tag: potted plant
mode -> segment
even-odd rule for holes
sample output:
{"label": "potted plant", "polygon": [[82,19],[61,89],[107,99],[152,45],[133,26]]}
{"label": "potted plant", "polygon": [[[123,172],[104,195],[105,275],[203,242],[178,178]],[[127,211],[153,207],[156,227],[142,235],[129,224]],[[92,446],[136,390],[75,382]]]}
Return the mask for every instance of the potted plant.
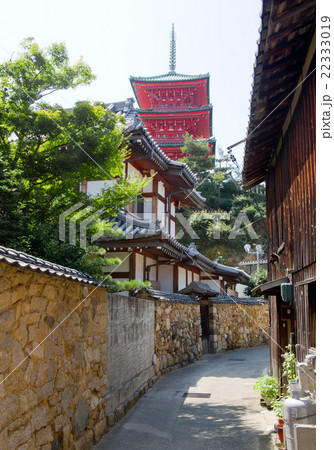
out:
{"label": "potted plant", "polygon": [[278,420],[276,425],[275,426],[280,442],[282,443],[284,439],[283,434],[283,428],[284,424],[283,417],[283,404],[286,398],[288,398],[288,395],[281,395],[280,397],[275,400],[272,404],[273,411],[274,411],[276,415]]}
{"label": "potted plant", "polygon": [[280,394],[278,384],[276,378],[269,376],[265,375],[257,379],[253,389],[260,393],[261,396],[264,400],[267,406],[270,407],[275,400],[275,399],[279,397]]}
{"label": "potted plant", "polygon": [[291,345],[288,345],[284,354],[280,355],[283,359],[282,367],[283,371],[282,375],[284,376],[290,385],[283,386],[284,393],[280,394],[274,401],[272,404],[273,411],[274,411],[277,417],[278,421],[275,426],[280,442],[282,443],[284,439],[283,434],[283,428],[284,424],[283,417],[283,405],[285,400],[291,396],[290,391],[291,388],[294,389],[294,384],[297,383],[295,372],[295,357],[292,351]]}

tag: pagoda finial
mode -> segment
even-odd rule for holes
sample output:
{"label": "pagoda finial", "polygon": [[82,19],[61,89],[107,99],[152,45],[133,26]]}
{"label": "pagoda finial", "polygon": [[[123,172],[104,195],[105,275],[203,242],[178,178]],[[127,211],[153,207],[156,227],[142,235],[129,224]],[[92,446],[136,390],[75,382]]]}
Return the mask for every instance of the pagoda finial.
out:
{"label": "pagoda finial", "polygon": [[174,29],[174,22],[172,25],[172,29],[170,35],[170,48],[169,67],[169,73],[175,73],[176,63],[176,35]]}

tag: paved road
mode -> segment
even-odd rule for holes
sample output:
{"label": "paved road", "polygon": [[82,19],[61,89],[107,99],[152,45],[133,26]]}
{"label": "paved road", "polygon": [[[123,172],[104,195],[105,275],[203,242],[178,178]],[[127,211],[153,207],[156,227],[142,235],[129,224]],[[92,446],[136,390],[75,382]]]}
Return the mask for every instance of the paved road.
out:
{"label": "paved road", "polygon": [[149,390],[120,422],[116,424],[97,446],[95,450],[165,450],[205,450],[224,449],[272,450],[269,434],[275,421],[273,412],[268,411],[259,405],[259,396],[252,388],[257,377],[269,368],[269,347],[258,347],[249,349],[233,351],[217,355],[205,355],[201,361],[165,375]]}

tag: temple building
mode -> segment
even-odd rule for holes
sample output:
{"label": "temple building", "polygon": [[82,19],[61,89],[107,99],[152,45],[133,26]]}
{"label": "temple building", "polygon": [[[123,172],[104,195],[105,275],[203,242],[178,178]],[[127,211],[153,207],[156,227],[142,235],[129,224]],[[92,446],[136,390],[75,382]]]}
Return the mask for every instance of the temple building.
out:
{"label": "temple building", "polygon": [[[180,291],[193,282],[204,282],[216,292],[237,295],[234,288],[238,284],[247,284],[249,277],[245,272],[239,269],[223,265],[211,260],[197,250],[195,241],[188,247],[181,244],[178,240],[177,220],[183,226],[181,232],[189,232],[189,225],[179,216],[178,209],[181,205],[200,209],[205,206],[205,200],[196,189],[197,178],[186,164],[169,158],[156,143],[146,128],[133,105],[133,98],[125,101],[108,104],[108,109],[114,113],[123,115],[127,124],[124,132],[129,141],[130,158],[125,161],[125,172],[127,176],[136,175],[140,177],[154,175],[153,180],[143,190],[140,196],[132,201],[124,211],[120,211],[117,217],[111,218],[114,228],[120,229],[123,235],[117,238],[105,236],[95,242],[107,250],[106,257],[119,257],[123,263],[117,267],[105,267],[105,273],[111,273],[114,280],[127,281],[134,279],[140,281],[150,281],[152,288],[158,291],[173,293]],[[96,195],[102,187],[114,182],[114,180],[86,180],[82,185],[82,191],[90,195]]]}
{"label": "temple building", "polygon": [[186,75],[176,73],[176,47],[175,32],[173,23],[170,39],[169,73],[163,75],[144,77],[131,76],[130,80],[139,108],[138,112],[147,129],[155,141],[170,159],[176,160],[184,156],[180,148],[184,145],[184,138],[186,131],[196,139],[207,139],[213,155],[215,153],[216,140],[212,136],[212,105],[210,104],[209,87],[210,76],[208,73],[203,75]]}

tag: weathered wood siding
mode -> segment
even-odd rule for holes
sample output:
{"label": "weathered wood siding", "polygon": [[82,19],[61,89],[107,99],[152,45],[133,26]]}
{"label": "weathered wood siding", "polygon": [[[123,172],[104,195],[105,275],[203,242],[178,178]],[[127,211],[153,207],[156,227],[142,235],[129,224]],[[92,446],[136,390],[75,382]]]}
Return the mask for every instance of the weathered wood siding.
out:
{"label": "weathered wood siding", "polygon": [[[309,288],[309,284],[315,280],[316,243],[315,234],[316,217],[315,210],[316,206],[315,199],[315,163],[315,71],[305,82],[298,103],[283,141],[282,147],[274,164],[269,171],[266,183],[267,191],[267,218],[268,240],[268,254],[277,253],[280,248],[279,261],[276,265],[269,264],[269,280],[283,278],[285,269],[293,270],[292,280],[294,285],[295,300],[292,306],[294,310],[295,328],[297,343],[301,344],[301,357],[305,356],[309,347],[315,345],[314,319],[315,315],[315,290]],[[271,308],[271,318],[275,340],[279,338],[277,334],[276,325],[279,318],[279,305]],[[274,372],[279,372],[279,355],[273,341],[272,355],[276,361],[272,362],[272,368]],[[280,341],[281,347],[284,342]],[[313,306],[309,306],[311,301]]]}
{"label": "weathered wood siding", "polygon": [[[294,270],[294,276],[308,267],[308,277],[312,278],[315,274],[315,268],[309,269],[315,264],[316,256],[315,233],[315,105],[315,72],[305,82],[299,101],[287,132],[275,166],[271,169],[267,181],[267,218],[269,253],[276,252],[284,241],[286,247],[279,256],[281,269],[289,268]],[[282,278],[283,274],[272,263],[269,268],[270,280]]]}

